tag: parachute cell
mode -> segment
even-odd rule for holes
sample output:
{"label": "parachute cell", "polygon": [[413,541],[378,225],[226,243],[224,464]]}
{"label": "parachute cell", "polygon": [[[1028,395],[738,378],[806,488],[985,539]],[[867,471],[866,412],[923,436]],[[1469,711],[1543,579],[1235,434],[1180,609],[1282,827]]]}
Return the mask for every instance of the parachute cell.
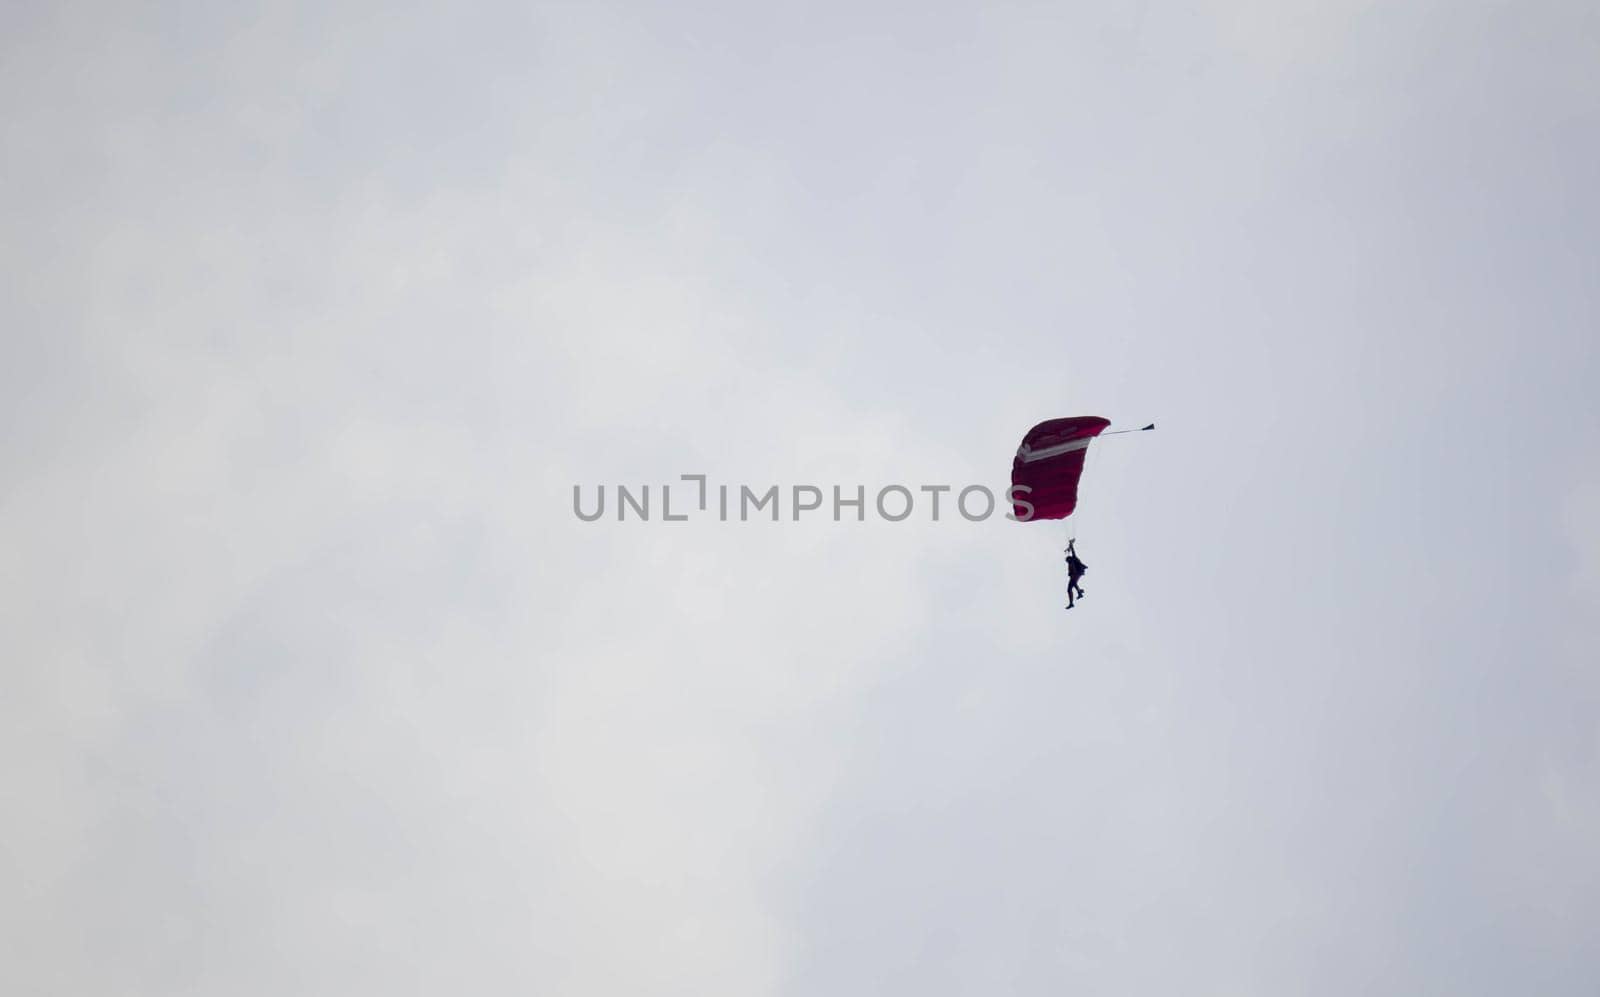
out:
{"label": "parachute cell", "polygon": [[1076,508],[1078,487],[1089,443],[1110,425],[1110,421],[1100,417],[1072,417],[1050,420],[1036,425],[1025,435],[1013,463],[1012,475],[1013,495],[1033,506],[1031,517],[1025,505],[1017,504],[1013,512],[1018,519],[1046,520],[1065,519]]}

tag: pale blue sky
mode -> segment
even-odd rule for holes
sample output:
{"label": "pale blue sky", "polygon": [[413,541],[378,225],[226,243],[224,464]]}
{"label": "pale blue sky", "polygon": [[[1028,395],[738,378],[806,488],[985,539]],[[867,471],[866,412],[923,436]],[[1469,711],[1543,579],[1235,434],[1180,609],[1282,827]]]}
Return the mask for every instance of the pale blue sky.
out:
{"label": "pale blue sky", "polygon": [[[1600,308],[1600,14],[1588,3],[1291,3],[886,5],[38,5],[9,9],[0,25],[0,275],[0,991],[44,994],[1149,994],[1593,994],[1600,973],[1600,443]],[[728,484],[1005,484],[1012,450],[1033,422],[1080,413],[1162,428],[1100,446],[1083,489],[1087,603],[1064,614],[1058,527],[1015,523],[584,524],[570,513],[573,484],[660,482],[698,471]]]}

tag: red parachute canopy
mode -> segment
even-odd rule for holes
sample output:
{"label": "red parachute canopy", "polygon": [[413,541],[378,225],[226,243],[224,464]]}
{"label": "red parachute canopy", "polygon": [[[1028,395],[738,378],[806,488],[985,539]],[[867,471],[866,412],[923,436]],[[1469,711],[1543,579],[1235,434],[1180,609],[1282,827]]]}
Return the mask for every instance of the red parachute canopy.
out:
{"label": "red parachute canopy", "polygon": [[[1014,506],[1014,514],[1019,520],[1062,519],[1072,514],[1077,504],[1077,491],[1089,443],[1110,425],[1110,420],[1098,417],[1073,417],[1050,420],[1036,425],[1025,436],[1014,460],[1012,472],[1013,496],[1020,501]],[[1031,516],[1021,501],[1026,501],[1033,506]]]}

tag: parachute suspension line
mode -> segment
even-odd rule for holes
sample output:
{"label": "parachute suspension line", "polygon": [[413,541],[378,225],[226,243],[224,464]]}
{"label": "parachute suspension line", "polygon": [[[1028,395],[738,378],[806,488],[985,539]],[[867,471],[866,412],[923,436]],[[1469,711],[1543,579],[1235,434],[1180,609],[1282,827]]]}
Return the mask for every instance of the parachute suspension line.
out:
{"label": "parachute suspension line", "polygon": [[[1090,466],[1099,464],[1098,450],[1094,442],[1110,436],[1155,430],[1155,422],[1144,426],[1101,433],[1094,437],[1084,449],[1084,474],[1088,473]],[[1075,541],[1077,537],[1077,525],[1082,513],[1081,508],[1076,510],[1065,519],[1068,542]]]}
{"label": "parachute suspension line", "polygon": [[[1077,536],[1077,526],[1083,514],[1081,496],[1078,505],[1071,515],[1067,517],[1066,521],[1069,525],[1069,540],[1075,540]],[[1084,474],[1089,474],[1090,467],[1099,464],[1099,459],[1097,449],[1092,442],[1084,449]]]}

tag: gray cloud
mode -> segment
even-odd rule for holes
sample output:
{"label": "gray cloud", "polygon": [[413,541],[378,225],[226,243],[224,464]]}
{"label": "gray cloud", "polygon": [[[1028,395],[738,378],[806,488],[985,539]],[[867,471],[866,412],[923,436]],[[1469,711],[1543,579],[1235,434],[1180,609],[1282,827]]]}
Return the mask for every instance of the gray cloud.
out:
{"label": "gray cloud", "polygon": [[[1590,993],[1600,909],[1594,451],[1597,27],[1582,5],[1149,5],[1122,10],[1018,5],[761,9],[674,6],[43,9],[12,12],[0,63],[6,214],[0,464],[1,797],[0,990],[35,993],[1059,993]],[[1035,420],[1084,411],[1162,426],[1096,449],[1079,526],[1095,600],[1063,616],[1057,527],[1007,523],[583,524],[569,510],[573,483],[656,483],[695,471],[729,483],[1003,483],[1012,447]]]}

